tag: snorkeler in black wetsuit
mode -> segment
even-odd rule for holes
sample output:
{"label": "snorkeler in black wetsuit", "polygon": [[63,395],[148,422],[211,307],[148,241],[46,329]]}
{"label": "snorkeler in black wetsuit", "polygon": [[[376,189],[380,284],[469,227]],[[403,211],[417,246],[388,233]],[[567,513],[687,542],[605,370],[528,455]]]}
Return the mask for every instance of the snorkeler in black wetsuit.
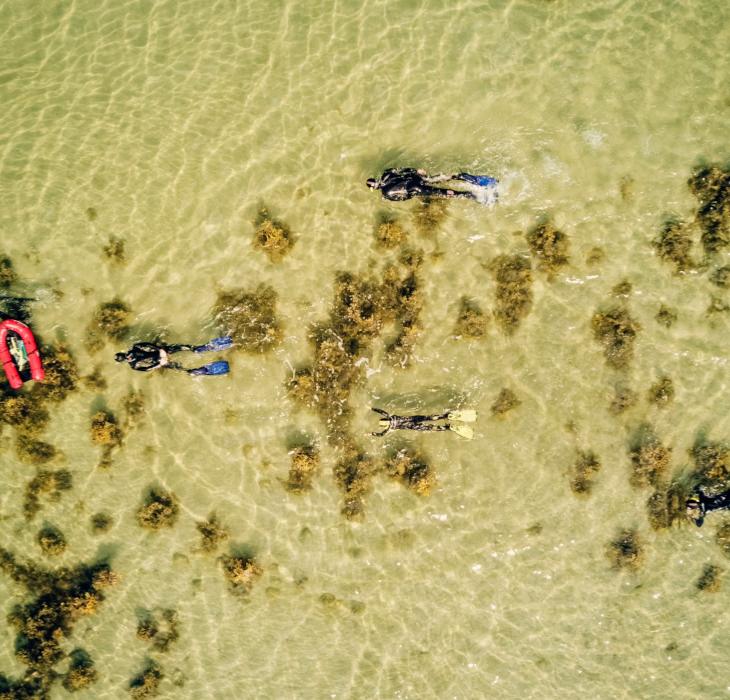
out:
{"label": "snorkeler in black wetsuit", "polygon": [[383,198],[392,201],[404,201],[414,197],[435,198],[465,198],[475,200],[479,199],[474,193],[433,186],[435,184],[455,180],[462,180],[466,182],[473,182],[464,177],[465,174],[428,176],[425,171],[412,168],[387,169],[378,179],[371,178],[366,181],[367,186],[374,190],[380,190]]}
{"label": "snorkeler in black wetsuit", "polygon": [[472,422],[476,420],[476,412],[472,410],[450,411],[439,414],[429,415],[400,416],[392,415],[381,409],[373,408],[371,410],[383,416],[378,423],[384,429],[379,432],[372,432],[372,436],[383,436],[393,430],[438,431],[451,431],[470,440],[473,436],[473,430],[468,426],[457,423],[442,423],[438,421],[461,421]]}
{"label": "snorkeler in black wetsuit", "polygon": [[120,362],[127,362],[133,370],[146,372],[165,367],[169,369],[184,370],[182,366],[170,360],[168,355],[182,351],[193,351],[194,346],[185,344],[165,345],[158,345],[146,342],[134,344],[126,353],[121,352],[115,354],[115,361]]}
{"label": "snorkeler in black wetsuit", "polygon": [[177,344],[167,345],[144,342],[134,344],[128,351],[115,353],[115,361],[120,362],[127,362],[133,370],[145,372],[163,368],[183,371],[193,376],[202,375],[215,375],[226,374],[229,370],[229,364],[224,361],[218,361],[200,367],[189,369],[183,367],[178,363],[170,360],[169,355],[183,351],[188,351],[196,353],[223,350],[233,346],[232,338],[227,337],[216,338],[203,345],[195,346],[187,344]]}
{"label": "snorkeler in black wetsuit", "polygon": [[726,491],[715,496],[708,496],[698,489],[687,499],[686,506],[686,510],[687,514],[695,523],[698,527],[702,526],[706,513],[717,510],[726,510],[730,509],[730,490]]}

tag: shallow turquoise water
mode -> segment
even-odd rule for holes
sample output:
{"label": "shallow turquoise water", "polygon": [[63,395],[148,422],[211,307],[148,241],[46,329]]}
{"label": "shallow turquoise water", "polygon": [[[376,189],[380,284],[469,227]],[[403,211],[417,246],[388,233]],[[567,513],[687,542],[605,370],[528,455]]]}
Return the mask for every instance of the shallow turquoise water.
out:
{"label": "shallow turquoise water", "polygon": [[[68,649],[81,644],[94,659],[100,680],[79,698],[125,698],[128,680],[152,657],[164,668],[160,696],[180,698],[390,698],[725,697],[728,642],[722,626],[727,593],[699,594],[694,585],[705,563],[728,566],[713,537],[722,516],[713,516],[704,528],[653,533],[643,507],[650,492],[629,486],[628,439],[646,421],[673,451],[673,470],[689,468],[688,450],[702,430],[718,441],[730,437],[726,407],[727,317],[705,313],[712,296],[723,296],[704,273],[675,277],[650,245],[668,214],[691,218],[696,204],[685,183],[699,161],[728,160],[730,9],[721,2],[544,2],[322,2],[1,3],[0,249],[38,293],[33,326],[45,339],[66,339],[83,368],[99,365],[110,386],[101,398],[116,410],[130,386],[144,391],[145,422],[128,436],[110,471],[101,471],[87,429],[100,395],[83,387],[57,408],[47,434],[76,487],[27,525],[21,514],[22,493],[34,469],[17,461],[9,428],[1,434],[0,542],[47,565],[33,538],[44,519],[60,527],[70,544],[58,563],[70,564],[109,552],[121,580],[96,614],[76,624]],[[378,341],[367,358],[369,377],[352,395],[357,432],[373,429],[369,405],[429,411],[447,396],[480,410],[476,440],[467,443],[450,434],[406,437],[430,457],[440,482],[429,498],[419,498],[382,477],[375,479],[363,523],[349,523],[340,516],[341,495],[330,474],[335,458],[318,419],[289,402],[283,380],[310,355],[305,329],[328,314],[335,272],[377,270],[383,261],[371,235],[380,212],[401,215],[412,245],[425,249],[423,329],[409,370],[390,368]],[[134,375],[110,361],[114,345],[91,357],[84,348],[85,327],[98,303],[119,296],[132,307],[137,335],[164,329],[171,340],[203,341],[216,333],[210,313],[219,288],[254,287],[263,281],[275,287],[285,338],[268,356],[231,354],[232,375],[220,380]],[[453,340],[452,331],[461,294],[494,308],[494,280],[486,267],[499,254],[528,252],[523,233],[546,214],[570,237],[571,263],[551,280],[536,270],[533,309],[514,336],[504,336],[493,321],[482,341]],[[413,206],[383,204],[362,183],[385,167],[402,164],[496,174],[503,182],[501,204],[492,210],[456,201],[435,238],[419,236],[412,223]],[[253,548],[266,573],[246,602],[230,594],[214,556],[198,553],[195,523],[215,509],[235,542]],[[591,316],[625,278],[633,285],[628,307],[642,327],[629,373],[607,369],[590,329]],[[323,466],[311,492],[295,498],[280,486],[288,468],[287,435],[308,430],[323,443]],[[177,494],[183,510],[174,529],[147,534],[133,520],[144,489],[155,481]],[[253,218],[263,203],[298,236],[291,254],[275,265],[252,246]],[[177,609],[181,638],[162,655],[135,637],[138,610],[157,607]],[[614,572],[604,554],[605,545],[623,527],[636,527],[647,543],[646,561],[636,574]],[[603,464],[593,495],[580,501],[568,489],[576,448],[595,450]],[[618,382],[626,382],[642,396],[637,406],[617,419],[606,410]],[[663,410],[644,400],[649,386],[663,373],[673,378],[677,398]],[[0,672],[19,677],[24,669],[13,657],[14,630],[0,626]],[[501,421],[488,408],[506,385],[523,403]],[[116,525],[104,536],[90,537],[87,518],[101,509],[114,513]],[[111,235],[125,240],[127,264],[112,266],[100,253]],[[678,310],[678,322],[667,330],[653,320],[661,303]],[[3,614],[24,592],[2,576]],[[606,251],[603,263],[585,263],[594,245]],[[361,438],[369,453],[381,457],[385,444]],[[321,595],[332,594],[341,604],[323,605]]]}

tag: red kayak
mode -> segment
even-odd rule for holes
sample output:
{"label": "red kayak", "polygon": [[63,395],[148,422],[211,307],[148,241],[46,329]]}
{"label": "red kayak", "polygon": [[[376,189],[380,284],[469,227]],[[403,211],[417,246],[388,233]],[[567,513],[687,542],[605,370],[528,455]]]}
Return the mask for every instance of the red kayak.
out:
{"label": "red kayak", "polygon": [[[22,386],[23,381],[20,374],[27,359],[32,379],[41,382],[44,378],[45,374],[33,334],[29,327],[19,321],[10,319],[0,322],[0,359],[11,388],[18,389]],[[22,343],[18,342],[11,332],[19,336]]]}

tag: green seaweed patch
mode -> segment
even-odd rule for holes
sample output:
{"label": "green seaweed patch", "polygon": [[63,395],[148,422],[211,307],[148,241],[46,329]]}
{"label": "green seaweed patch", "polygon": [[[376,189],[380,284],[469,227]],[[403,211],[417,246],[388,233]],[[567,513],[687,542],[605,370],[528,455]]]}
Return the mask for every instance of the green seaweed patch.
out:
{"label": "green seaweed patch", "polygon": [[75,360],[69,349],[63,345],[44,345],[40,352],[45,372],[44,382],[34,383],[31,393],[34,398],[46,402],[59,402],[65,400],[69,393],[75,390],[79,379],[78,368]]}
{"label": "green seaweed patch", "polygon": [[666,529],[677,523],[682,523],[686,521],[686,503],[688,492],[685,485],[674,480],[666,489],[660,487],[648,498],[646,506],[649,523],[654,530]]}
{"label": "green seaweed patch", "polygon": [[18,281],[18,276],[14,269],[12,261],[9,257],[0,254],[0,288],[5,289],[10,287]]}
{"label": "green seaweed patch", "polygon": [[126,263],[125,240],[114,236],[113,235],[102,249],[104,257],[111,262],[118,265],[122,265]]}
{"label": "green seaweed patch", "polygon": [[376,245],[380,248],[385,249],[394,249],[406,243],[407,239],[407,232],[397,220],[389,217],[383,217],[379,222],[374,233]]}
{"label": "green seaweed patch", "polygon": [[721,588],[722,581],[724,570],[720,567],[709,563],[705,565],[701,574],[695,585],[698,590],[707,593],[713,593],[718,592]]}
{"label": "green seaweed patch", "polygon": [[492,270],[497,284],[496,289],[496,303],[494,313],[495,319],[505,333],[511,335],[516,331],[522,320],[530,313],[533,298],[532,287],[532,273],[530,261],[521,255],[506,255],[497,257],[492,266]]}
{"label": "green seaweed patch", "polygon": [[638,400],[638,396],[637,393],[627,386],[619,385],[615,387],[614,395],[609,405],[609,410],[613,415],[617,415],[621,414],[636,404]]}
{"label": "green seaweed patch", "polygon": [[725,522],[717,529],[715,537],[716,542],[723,552],[725,556],[730,557],[730,522]]}
{"label": "green seaweed patch", "polygon": [[70,661],[68,671],[63,675],[62,684],[65,689],[70,692],[75,692],[86,688],[97,680],[98,675],[93,661],[89,654],[82,648],[76,648],[69,653]]}
{"label": "green seaweed patch", "polygon": [[661,325],[669,329],[677,320],[678,316],[676,311],[662,304],[659,309],[654,319]]}
{"label": "green seaweed patch", "polygon": [[690,190],[698,200],[698,208],[696,214],[696,220],[702,232],[701,237],[702,244],[707,254],[713,254],[726,247],[730,242],[730,170],[716,165],[696,168],[687,182]]}
{"label": "green seaweed patch", "polygon": [[699,437],[689,452],[690,456],[694,463],[696,475],[703,484],[710,486],[724,486],[730,479],[730,450],[725,443],[709,440]]}
{"label": "green seaweed patch", "polygon": [[664,446],[655,434],[651,426],[645,424],[640,426],[633,437],[630,452],[632,468],[630,483],[635,487],[641,487],[649,485],[656,487],[660,486],[670,466],[672,450]]}
{"label": "green seaweed patch", "polygon": [[105,410],[100,410],[92,416],[90,430],[91,441],[95,444],[104,447],[117,447],[122,444],[123,434],[121,429],[115,416],[112,412]]}
{"label": "green seaweed patch", "polygon": [[254,585],[263,574],[263,570],[252,556],[231,554],[233,555],[223,555],[220,560],[223,570],[224,577],[229,583],[232,592],[244,595],[250,593]]}
{"label": "green seaweed patch", "polygon": [[294,493],[301,493],[311,490],[314,477],[319,469],[320,465],[320,452],[316,445],[310,444],[295,447],[289,453],[291,461],[288,474],[288,478],[285,484],[287,490]]}
{"label": "green seaweed patch", "polygon": [[123,432],[119,425],[116,417],[112,412],[105,410],[100,410],[91,418],[90,433],[91,441],[96,445],[102,447],[102,455],[99,464],[100,467],[105,468],[111,466],[113,451],[121,446],[123,441]]}
{"label": "green seaweed patch", "polygon": [[56,556],[61,554],[66,550],[67,544],[66,540],[62,532],[56,527],[47,523],[37,534],[37,541],[44,554],[52,556]]}
{"label": "green seaweed patch", "polygon": [[267,209],[263,208],[259,212],[255,222],[254,245],[265,253],[273,263],[280,262],[290,250],[294,244],[294,238],[289,227],[284,223],[271,217]]}
{"label": "green seaweed patch", "polygon": [[99,351],[107,340],[118,342],[124,340],[129,332],[129,323],[131,315],[131,308],[120,299],[116,298],[110,301],[100,304],[95,311],[86,329],[85,345],[90,354]]}
{"label": "green seaweed patch", "polygon": [[382,330],[384,319],[383,310],[381,304],[381,289],[375,280],[344,272],[338,274],[335,281],[334,298],[330,318],[332,327],[338,335],[349,341],[364,342],[378,335]]}
{"label": "green seaweed patch", "polygon": [[237,346],[248,352],[263,353],[277,346],[283,335],[280,323],[276,316],[277,293],[271,286],[261,285],[254,291],[239,289],[220,292],[214,305],[213,312],[217,325],[223,329],[226,334],[231,336]]}
{"label": "green seaweed patch", "polygon": [[550,221],[537,226],[526,234],[526,239],[531,252],[538,260],[538,269],[547,273],[550,278],[562,267],[569,263],[568,251],[569,247],[569,240],[566,234],[557,229]]}
{"label": "green seaweed patch", "polygon": [[488,317],[481,308],[478,303],[466,297],[461,297],[457,319],[454,328],[453,335],[458,338],[477,339],[483,337],[486,333],[488,325]]}
{"label": "green seaweed patch", "polygon": [[44,431],[50,419],[49,413],[39,400],[31,394],[19,394],[0,397],[0,421],[15,427],[17,433],[30,437],[36,437]]}
{"label": "green seaweed patch", "polygon": [[596,474],[600,471],[601,464],[596,454],[590,450],[586,451],[580,450],[572,467],[572,477],[570,483],[571,490],[578,495],[589,495],[594,487]]}
{"label": "green seaweed patch", "polygon": [[220,522],[215,514],[211,514],[206,520],[197,522],[196,526],[201,538],[201,547],[203,551],[208,552],[215,551],[219,545],[229,537],[229,532]]}
{"label": "green seaweed patch", "polygon": [[41,507],[40,496],[44,495],[51,501],[57,502],[60,498],[62,493],[72,488],[72,474],[67,470],[49,470],[43,469],[38,471],[35,477],[26,485],[23,504],[23,512],[27,521],[33,519]]}
{"label": "green seaweed patch", "polygon": [[98,216],[98,212],[96,208],[92,206],[89,206],[85,211],[88,220],[92,222],[96,220]]}
{"label": "green seaweed patch", "polygon": [[638,570],[643,562],[645,555],[645,548],[641,539],[637,531],[633,529],[624,529],[619,533],[617,537],[608,544],[606,548],[606,556],[614,569],[628,570],[633,572]]}
{"label": "green seaweed patch", "polygon": [[106,380],[103,375],[101,366],[96,366],[90,374],[86,375],[81,378],[84,385],[88,388],[99,393],[105,391],[108,385]]}
{"label": "green seaweed patch", "polygon": [[49,443],[28,436],[23,434],[16,436],[15,447],[16,457],[23,463],[39,465],[48,463],[56,457],[57,452],[54,446]]}
{"label": "green seaweed patch", "polygon": [[435,472],[424,455],[408,448],[402,448],[387,458],[384,465],[385,473],[405,486],[419,496],[428,496],[437,482]]}
{"label": "green seaweed patch", "polygon": [[122,432],[125,433],[137,427],[145,413],[145,403],[144,394],[138,390],[131,389],[125,397],[122,403],[122,409],[124,416],[122,427]]}
{"label": "green seaweed patch", "polygon": [[597,312],[592,316],[591,324],[595,340],[603,346],[604,356],[607,364],[614,369],[625,369],[629,365],[634,353],[634,345],[637,333],[641,327],[630,315],[628,311],[621,306],[615,306],[603,312]]}
{"label": "green seaweed patch", "polygon": [[619,298],[626,299],[630,297],[632,293],[633,289],[632,283],[628,280],[623,280],[614,286],[611,291],[612,296]]}
{"label": "green seaweed patch", "polygon": [[606,257],[605,249],[596,246],[591,248],[586,255],[586,264],[593,266],[597,265],[604,261]]}
{"label": "green seaweed patch", "polygon": [[511,389],[507,388],[502,388],[490,408],[492,415],[497,416],[503,416],[510,412],[521,405],[521,401]]}
{"label": "green seaweed patch", "polygon": [[650,387],[647,398],[649,402],[661,407],[665,406],[673,401],[675,394],[674,384],[670,377],[663,376]]}
{"label": "green seaweed patch", "polygon": [[143,670],[134,676],[129,682],[128,690],[134,700],[143,700],[147,698],[154,697],[159,694],[159,686],[164,676],[162,668],[153,660],[147,658]]}
{"label": "green seaweed patch", "polygon": [[665,222],[658,237],[651,242],[661,260],[674,265],[676,274],[685,273],[695,267],[691,257],[692,241],[688,226],[683,222],[673,219]]}
{"label": "green seaweed patch", "polygon": [[712,284],[723,289],[730,288],[730,265],[725,265],[714,270],[711,274],[709,278]]}
{"label": "green seaweed patch", "polygon": [[[51,570],[42,568],[30,563],[22,563],[8,550],[0,547],[0,571],[27,590],[32,599],[14,607],[8,617],[8,621],[16,629],[15,656],[28,668],[20,681],[9,681],[16,693],[10,697],[45,698],[50,696],[52,684],[64,677],[53,668],[66,657],[63,649],[64,639],[71,636],[75,623],[81,618],[95,613],[105,597],[104,590],[116,582],[117,578],[106,562],[79,565]],[[71,668],[75,664],[72,651]]]}
{"label": "green seaweed patch", "polygon": [[333,470],[336,483],[344,493],[344,501],[341,512],[349,520],[361,519],[364,515],[364,498],[371,490],[373,477],[377,468],[372,459],[355,444],[349,444],[344,447],[342,456],[336,463]]}
{"label": "green seaweed patch", "polygon": [[719,297],[712,296],[706,312],[708,316],[713,316],[711,315],[718,314],[727,313],[730,309],[730,305],[726,301]]}
{"label": "green seaweed patch", "polygon": [[177,614],[174,609],[163,609],[156,612],[147,610],[143,610],[139,615],[136,633],[137,638],[151,643],[155,651],[164,652],[168,650],[171,644],[179,638],[179,623]]}
{"label": "green seaweed patch", "polygon": [[441,227],[447,216],[448,210],[448,201],[445,199],[433,198],[425,198],[416,202],[412,213],[414,226],[419,233],[424,236],[433,236]]}
{"label": "green seaweed patch", "polygon": [[151,487],[146,495],[143,503],[136,512],[136,521],[141,527],[153,530],[158,530],[167,527],[172,527],[176,522],[179,512],[179,504],[174,494],[159,487]]}
{"label": "green seaweed patch", "polygon": [[110,530],[114,522],[113,518],[110,514],[103,512],[99,512],[92,515],[90,520],[91,528],[93,534],[100,534]]}

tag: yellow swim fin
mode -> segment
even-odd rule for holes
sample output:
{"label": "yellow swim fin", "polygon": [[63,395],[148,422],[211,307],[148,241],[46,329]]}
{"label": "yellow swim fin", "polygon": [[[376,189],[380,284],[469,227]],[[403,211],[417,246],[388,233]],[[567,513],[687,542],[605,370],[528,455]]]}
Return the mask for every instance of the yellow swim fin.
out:
{"label": "yellow swim fin", "polygon": [[474,435],[473,430],[470,426],[461,424],[449,424],[449,430],[464,438],[469,440],[473,439]]}
{"label": "yellow swim fin", "polygon": [[453,411],[448,414],[448,419],[466,422],[475,422],[477,418],[477,414],[476,410],[472,409],[465,409]]}

